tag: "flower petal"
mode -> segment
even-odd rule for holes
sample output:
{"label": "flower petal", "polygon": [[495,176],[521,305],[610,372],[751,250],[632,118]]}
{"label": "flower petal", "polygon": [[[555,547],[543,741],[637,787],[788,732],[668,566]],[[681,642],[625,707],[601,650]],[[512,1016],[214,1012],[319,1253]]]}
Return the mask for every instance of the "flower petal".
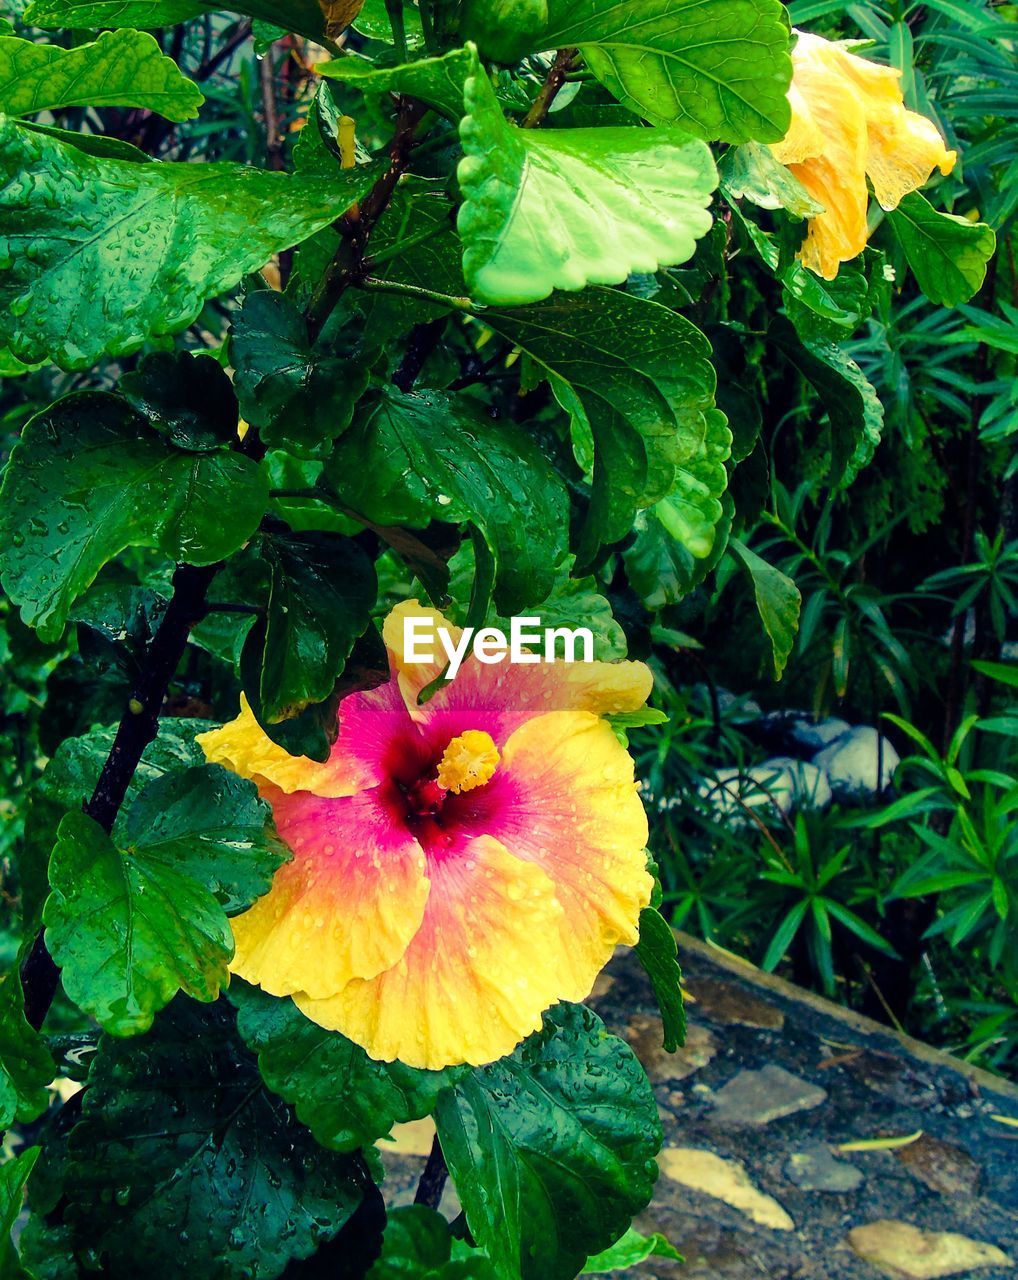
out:
{"label": "flower petal", "polygon": [[279,869],[269,892],[247,912],[231,921],[237,950],[231,970],[280,997],[302,990],[318,998],[334,995],[354,978],[371,978],[397,962],[420,927],[429,893],[425,857],[420,845],[393,816],[393,799],[384,786],[349,798],[321,798],[306,793],[270,795],[278,833],[295,854],[293,860]]}
{"label": "flower petal", "polygon": [[491,802],[490,830],[514,855],[537,863],[550,876],[565,913],[560,923],[563,960],[558,991],[559,998],[583,1000],[618,943],[636,943],[640,910],[649,904],[653,882],[646,865],[647,820],[634,778],[633,762],[608,725],[587,712],[563,711],[533,719],[516,731],[505,746],[502,761],[490,786],[499,790]]}
{"label": "flower petal", "polygon": [[461,853],[431,862],[432,888],[421,927],[400,961],[370,981],[353,981],[333,998],[319,1001],[301,993],[293,998],[308,1018],[327,1028],[340,1031],[375,1058],[432,1070],[466,1062],[478,1066],[503,1056],[541,1026],[543,1011],[557,1000],[559,952],[557,923],[563,913],[548,877],[539,867],[511,856],[497,840],[482,835]]}

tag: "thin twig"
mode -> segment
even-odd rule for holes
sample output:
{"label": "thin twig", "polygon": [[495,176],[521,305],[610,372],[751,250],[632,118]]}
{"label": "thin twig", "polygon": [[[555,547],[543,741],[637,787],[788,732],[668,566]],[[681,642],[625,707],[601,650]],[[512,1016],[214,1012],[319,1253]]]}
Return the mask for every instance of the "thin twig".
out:
{"label": "thin twig", "polygon": [[564,84],[569,73],[572,69],[579,52],[577,48],[566,48],[558,51],[542,87],[530,109],[522,122],[523,128],[537,128],[543,123],[554,101]]}
{"label": "thin twig", "polygon": [[284,167],[284,157],[276,98],[275,73],[275,65],[272,45],[259,64],[259,75],[263,107],[263,117],[269,169],[280,172]]}
{"label": "thin twig", "polygon": [[252,25],[250,20],[244,19],[238,26],[234,33],[211,57],[204,60],[194,73],[192,78],[198,81],[203,81],[211,77],[251,35]]}

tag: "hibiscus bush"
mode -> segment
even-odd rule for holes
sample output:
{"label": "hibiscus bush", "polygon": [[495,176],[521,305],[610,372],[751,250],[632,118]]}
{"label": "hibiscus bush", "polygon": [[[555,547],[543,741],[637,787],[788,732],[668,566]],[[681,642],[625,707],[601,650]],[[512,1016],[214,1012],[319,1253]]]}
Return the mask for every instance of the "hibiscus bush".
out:
{"label": "hibiscus bush", "polygon": [[[0,502],[3,655],[13,677],[1,711],[18,745],[4,762],[4,943],[9,970],[0,987],[0,1108],[15,1137],[0,1168],[2,1266],[22,1277],[365,1277],[563,1280],[675,1252],[629,1225],[652,1197],[661,1133],[654,1094],[633,1052],[583,1003],[618,945],[633,947],[660,1008],[665,1049],[681,1044],[684,1018],[672,918],[683,853],[660,834],[671,745],[691,718],[675,683],[730,631],[779,676],[822,633],[827,600],[852,601],[895,663],[894,636],[844,577],[847,557],[816,552],[796,524],[808,504],[847,511],[879,448],[895,449],[873,507],[910,483],[905,459],[937,433],[885,419],[906,389],[887,337],[911,307],[965,320],[946,342],[965,360],[982,340],[981,372],[939,376],[941,394],[990,396],[968,435],[1007,447],[1014,316],[993,291],[1014,272],[995,240],[1010,227],[1013,124],[994,96],[1013,78],[1009,19],[980,4],[978,35],[958,38],[947,0],[886,17],[855,4],[868,43],[830,2],[757,0],[243,0],[226,13],[194,0],[13,0],[0,42],[0,368],[7,453]],[[501,628],[518,616],[593,633],[591,661],[461,666],[408,651],[406,623]],[[428,1117],[438,1133],[411,1208],[386,1203],[378,1150],[395,1125]],[[951,114],[957,77],[924,77],[915,35],[957,59],[982,42],[1002,59],[969,77],[978,119]],[[837,623],[826,661],[838,698],[849,695],[849,641],[866,627]],[[992,617],[1012,607],[1007,569],[994,565]],[[976,546],[977,468],[961,560]],[[881,822],[946,810],[929,796]],[[450,1178],[462,1213],[438,1214]],[[979,908],[1007,913],[1011,884]]]}

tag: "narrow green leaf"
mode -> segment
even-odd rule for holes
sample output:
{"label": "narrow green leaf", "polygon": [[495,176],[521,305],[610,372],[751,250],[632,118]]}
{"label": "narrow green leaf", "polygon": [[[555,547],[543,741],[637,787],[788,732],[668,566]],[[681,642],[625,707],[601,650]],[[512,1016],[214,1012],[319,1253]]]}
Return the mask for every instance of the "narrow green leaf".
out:
{"label": "narrow green leaf", "polygon": [[922,290],[931,301],[940,305],[953,306],[966,302],[978,292],[985,277],[987,265],[995,250],[997,236],[988,225],[938,211],[918,191],[905,196],[896,209],[886,214],[889,223]]}
{"label": "narrow green leaf", "polygon": [[639,923],[639,941],[636,948],[636,954],[648,976],[662,1017],[663,1027],[663,1046],[667,1052],[675,1052],[685,1039],[686,1025],[681,984],[681,970],[677,960],[677,943],[670,926],[658,910],[648,906],[641,911]]}
{"label": "narrow green leaf", "polygon": [[708,147],[675,130],[605,129],[525,130],[506,122],[485,70],[477,63],[465,86],[466,115],[459,126],[465,155],[457,173],[464,197],[457,221],[464,248],[464,274],[472,296],[486,304],[517,305],[546,299],[555,289],[576,291],[588,284],[619,284],[634,272],[648,273],[687,261],[713,222],[708,207],[718,176]]}
{"label": "narrow green leaf", "polygon": [[662,1234],[656,1233],[647,1238],[631,1227],[621,1239],[607,1249],[589,1259],[581,1274],[592,1274],[626,1270],[652,1257],[683,1261],[682,1256]]}
{"label": "narrow green leaf", "polygon": [[436,1116],[440,1140],[474,1239],[489,1256],[501,1280],[572,1280],[591,1253],[610,1246],[650,1198],[657,1172],[654,1158],[662,1138],[653,1091],[630,1048],[607,1032],[592,1011],[576,1005],[559,1005],[547,1016],[544,1030],[526,1041],[512,1056],[473,1072],[439,1098]]}
{"label": "narrow green leaf", "polygon": [[776,680],[781,678],[794,645],[799,623],[802,599],[800,591],[792,579],[766,561],[738,539],[731,539],[728,545],[731,552],[750,577],[759,614],[771,645]]}
{"label": "narrow green leaf", "polygon": [[132,353],[153,336],[175,333],[193,323],[206,299],[230,290],[248,273],[262,267],[274,253],[294,245],[330,224],[368,191],[378,173],[371,165],[328,179],[270,173],[230,163],[131,163],[88,155],[51,136],[0,119],[0,340],[25,362],[48,359],[66,368],[86,368],[102,356]]}
{"label": "narrow green leaf", "polygon": [[106,394],[85,392],[66,397],[30,421],[9,460],[0,492],[0,574],[9,597],[21,607],[23,619],[47,641],[59,639],[74,601],[94,580],[102,566],[128,546],[158,546],[169,559],[207,565],[229,555],[252,536],[266,508],[269,490],[264,472],[251,459],[225,448],[199,454],[173,448],[123,401]]}
{"label": "narrow green leaf", "polygon": [[204,98],[197,85],[182,74],[174,62],[163,54],[156,40],[149,33],[127,29],[101,33],[95,41],[69,49],[8,36],[0,37],[0,112],[13,117],[79,106],[105,107],[120,106],[148,109],[174,121],[184,121],[196,116]]}
{"label": "narrow green leaf", "polygon": [[235,979],[230,988],[230,1000],[239,1008],[238,1029],[245,1042],[258,1054],[259,1070],[268,1088],[294,1106],[299,1120],[308,1126],[322,1147],[348,1152],[386,1137],[394,1124],[419,1119],[432,1113],[439,1093],[463,1075],[468,1068],[451,1068],[435,1072],[414,1069],[397,1062],[385,1063],[370,1059],[364,1050],[337,1032],[326,1030],[304,1016],[290,999],[274,997]]}

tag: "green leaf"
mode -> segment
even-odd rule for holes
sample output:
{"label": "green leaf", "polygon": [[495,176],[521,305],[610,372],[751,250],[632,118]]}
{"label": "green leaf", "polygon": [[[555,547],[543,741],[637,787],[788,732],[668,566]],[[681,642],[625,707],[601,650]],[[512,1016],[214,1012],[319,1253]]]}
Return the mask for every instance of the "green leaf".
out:
{"label": "green leaf", "polygon": [[626,1270],[653,1256],[682,1261],[682,1257],[664,1236],[658,1233],[645,1237],[631,1227],[621,1239],[601,1253],[590,1258],[581,1275]]}
{"label": "green leaf", "polygon": [[137,369],[122,375],[118,389],[138,413],[147,418],[153,427],[180,448],[201,453],[236,441],[239,417],[237,399],[229,376],[214,357],[182,351],[175,353],[156,353],[145,358]]}
{"label": "green leaf", "polygon": [[22,1211],[25,1185],[42,1151],[42,1147],[32,1147],[18,1156],[8,1160],[0,1166],[0,1275],[6,1280],[33,1280],[20,1264],[11,1237],[14,1226]]}
{"label": "green leaf", "polygon": [[[547,17],[541,21],[540,4],[527,6],[533,20],[501,51],[508,62],[544,50],[578,47],[591,71],[622,105],[656,124],[677,124],[705,140],[777,142],[785,136],[791,119],[787,96],[791,75],[789,23],[779,0],[629,0],[623,4],[605,4],[603,0],[547,0]],[[483,26],[465,30],[465,34],[484,44]]]}
{"label": "green leaf", "polygon": [[[707,556],[699,559],[693,556],[686,542],[687,522],[680,507],[667,498],[637,515],[635,526],[636,537],[623,553],[629,582],[649,610],[656,611],[682,600],[718,566],[726,550],[735,509],[732,494],[725,492],[721,498],[721,516],[714,530],[713,546]],[[682,647],[691,647],[683,640]]]}
{"label": "green leaf", "polygon": [[353,352],[337,354],[338,337],[329,331],[324,341],[309,342],[306,320],[287,297],[270,291],[251,293],[235,321],[230,342],[230,356],[236,370],[235,385],[245,419],[258,428],[261,439],[270,448],[280,448],[307,460],[326,456],[334,440],[348,427],[356,405],[368,386],[368,366]]}
{"label": "green leaf", "polygon": [[469,49],[452,50],[441,57],[432,57],[393,67],[380,66],[368,59],[353,55],[316,65],[314,72],[331,80],[354,87],[362,92],[382,94],[391,93],[408,95],[422,101],[451,119],[459,120],[464,112],[464,85],[475,64]]}
{"label": "green leaf", "polygon": [[470,400],[427,390],[407,396],[389,387],[369,406],[365,401],[355,423],[341,439],[325,470],[347,508],[378,524],[420,527],[435,519],[456,523],[469,521],[481,531],[497,562],[496,599],[500,609],[509,614],[546,594],[565,555],[567,541],[565,488],[538,448],[524,432],[507,421],[486,421]]}
{"label": "green leaf", "polygon": [[80,1123],[72,1132],[65,1218],[72,1226],[78,1251],[102,1262],[102,1272],[113,1280],[179,1280],[181,1274],[229,1280],[274,1280],[290,1260],[304,1258],[337,1233],[361,1200],[362,1176],[353,1160],[318,1147],[285,1105],[262,1088],[255,1063],[235,1034],[232,1011],[224,1000],[205,1010],[179,998],[139,1046],[105,1038],[92,1065]]}
{"label": "green leaf", "polygon": [[251,782],[219,766],[204,764],[166,773],[147,782],[132,803],[117,831],[125,847],[147,861],[157,861],[208,889],[226,914],[232,916],[246,909],[269,890],[275,871],[291,856],[271,826],[271,811]]}
{"label": "green leaf", "polygon": [[662,1139],[654,1095],[635,1056],[624,1042],[607,1034],[598,1016],[582,1006],[559,1005],[547,1015],[544,1029],[499,1063],[476,1070],[439,1098],[436,1116],[441,1145],[474,1238],[491,1259],[500,1280],[572,1280],[591,1253],[609,1246],[650,1198],[657,1173],[654,1157]]}
{"label": "green leaf", "polygon": [[772,341],[815,389],[829,417],[831,437],[831,483],[846,487],[870,461],[881,438],[884,417],[883,408],[875,390],[858,365],[842,347],[822,336],[796,331],[785,318],[779,316],[773,320],[768,333]]}
{"label": "green leaf", "polygon": [[9,461],[0,493],[0,575],[10,599],[21,606],[22,617],[46,642],[59,639],[73,603],[93,581],[102,567],[128,546],[156,546],[171,560],[211,565],[241,547],[256,530],[269,498],[265,475],[254,461],[227,448],[199,454],[173,448],[122,400],[106,394],[84,392],[64,398],[28,423]]}
{"label": "green leaf", "polygon": [[978,292],[985,277],[987,265],[995,252],[996,234],[988,225],[938,211],[918,191],[905,196],[896,209],[885,214],[922,291],[933,302],[947,307],[966,302]]}
{"label": "green leaf", "polygon": [[636,512],[673,493],[676,525],[694,557],[709,555],[728,478],[724,463],[731,449],[731,436],[723,416],[713,407],[716,381],[706,337],[686,319],[658,304],[615,290],[591,288],[576,296],[559,296],[523,309],[485,311],[484,322],[527,354],[532,364],[525,386],[532,387],[544,377],[573,422],[574,442],[593,439],[593,496],[578,558],[582,569],[601,545],[618,541],[629,532]]}
{"label": "green leaf", "polygon": [[98,823],[82,813],[68,813],[61,822],[50,865],[51,894],[44,909],[47,947],[61,971],[67,996],[115,1035],[130,1036],[149,1029],[154,1016],[180,989],[202,1001],[213,1001],[229,980],[228,965],[233,953],[233,940],[227,917],[210,890],[164,861],[158,851],[120,851]]}
{"label": "green leaf", "polygon": [[347,1151],[372,1144],[387,1135],[394,1124],[419,1119],[432,1113],[439,1093],[469,1069],[453,1068],[435,1072],[414,1069],[397,1062],[381,1062],[370,1059],[363,1049],[337,1032],[326,1030],[304,1016],[289,998],[278,999],[235,979],[230,988],[230,999],[239,1008],[238,1030],[250,1048],[258,1054],[259,1070],[268,1088],[295,1107],[297,1117],[310,1128],[319,1144],[332,1150]]}
{"label": "green leaf", "polygon": [[814,217],[824,211],[824,206],[815,200],[788,167],[778,162],[769,148],[753,141],[727,151],[720,165],[722,186],[726,194],[736,199],[746,198],[758,206],[770,210],[782,208],[800,218]]}
{"label": "green leaf", "polygon": [[204,98],[198,86],[184,76],[174,62],[163,54],[156,40],[144,31],[122,30],[101,33],[95,41],[69,49],[6,36],[0,37],[0,112],[12,117],[79,106],[105,107],[122,106],[148,109],[174,121],[184,121],[196,116]]}
{"label": "green leaf", "polygon": [[675,937],[665,918],[654,907],[646,907],[640,912],[639,929],[639,941],[636,948],[636,954],[648,976],[662,1017],[663,1027],[663,1046],[667,1052],[674,1053],[685,1040],[686,1026],[681,985],[681,970],[677,960],[677,945]]}
{"label": "green leaf", "polygon": [[252,629],[248,642],[257,652],[249,656],[250,669],[259,671],[258,687],[247,691],[260,720],[274,723],[294,717],[310,705],[324,701],[331,693],[357,638],[367,629],[378,592],[374,566],[357,544],[348,538],[313,532],[296,535],[265,537],[258,544],[270,571],[270,587],[265,626]]}
{"label": "green leaf", "polygon": [[579,290],[589,283],[618,284],[635,272],[648,273],[687,261],[713,223],[708,208],[718,175],[707,146],[675,130],[616,129],[526,130],[507,123],[486,73],[478,62],[465,87],[466,115],[459,128],[465,154],[457,173],[464,197],[457,224],[464,247],[464,273],[471,295],[486,304],[517,305],[546,299],[555,289]]}
{"label": "green leaf", "polygon": [[798,630],[802,599],[800,591],[792,579],[770,564],[739,540],[732,538],[728,548],[751,579],[758,611],[771,645],[776,679],[780,680],[792,650]]}
{"label": "green leaf", "polygon": [[[92,29],[106,27],[133,27],[154,28],[177,25],[207,12],[216,11],[217,5],[206,0],[34,0],[26,11],[24,21],[30,25],[44,27],[66,27],[74,29]],[[229,9],[319,41],[340,34],[360,9],[360,0],[230,0]]]}
{"label": "green leaf", "polygon": [[300,242],[334,221],[370,188],[378,171],[370,165],[327,179],[266,172],[230,163],[134,163],[93,157],[48,135],[0,119],[0,277],[0,339],[25,362],[47,359],[67,368],[86,368],[104,355],[128,355],[154,336],[175,333],[194,322],[206,299],[230,290],[249,272],[259,269],[273,254]]}
{"label": "green leaf", "polygon": [[[0,985],[0,1129],[6,1129],[15,1121],[26,1123],[35,1119],[47,1109],[49,1098],[46,1087],[57,1074],[55,1065],[43,1038],[34,1030],[25,1017],[23,991],[18,971],[15,966]],[[5,1237],[0,1230],[0,1252]]]}
{"label": "green leaf", "polygon": [[[495,1274],[489,1261],[482,1253],[464,1250],[452,1239],[447,1221],[433,1210],[420,1204],[395,1209],[388,1213],[381,1256],[367,1274],[367,1280],[495,1280]],[[454,1257],[453,1248],[467,1256]]]}

